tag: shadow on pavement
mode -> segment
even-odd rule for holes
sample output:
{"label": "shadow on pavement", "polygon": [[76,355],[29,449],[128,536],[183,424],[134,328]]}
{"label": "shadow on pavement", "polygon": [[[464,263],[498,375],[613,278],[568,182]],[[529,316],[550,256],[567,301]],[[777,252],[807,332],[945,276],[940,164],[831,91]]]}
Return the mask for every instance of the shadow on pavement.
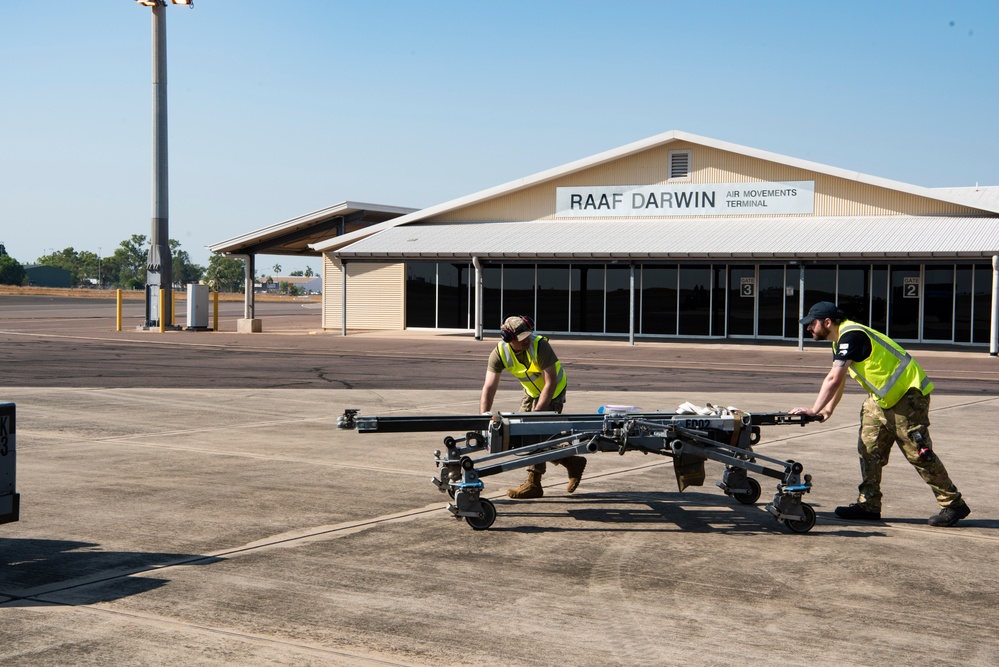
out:
{"label": "shadow on pavement", "polygon": [[192,554],[101,551],[100,545],[87,542],[56,540],[0,538],[0,598],[7,597],[13,599],[5,602],[0,601],[4,606],[20,606],[17,601],[51,601],[57,597],[62,603],[66,597],[72,598],[70,604],[88,604],[113,600],[158,588],[167,583],[166,579],[132,576],[166,566],[179,564],[202,565],[218,562],[223,559]]}
{"label": "shadow on pavement", "polygon": [[[958,530],[963,527],[972,527],[988,529],[999,529],[999,520],[989,519],[975,519],[973,514],[969,517],[961,520],[954,526],[943,528],[934,528],[938,530]],[[930,514],[928,513],[926,518],[901,518],[883,517],[882,522],[867,522],[876,525],[884,522],[897,525],[914,525],[928,527],[927,522]],[[835,518],[834,514],[831,518]]]}
{"label": "shadow on pavement", "polygon": [[[534,500],[509,501],[502,499],[496,501],[498,519],[489,530],[531,533],[589,531],[620,532],[633,531],[675,533],[793,534],[770,516],[764,509],[764,501],[753,505],[743,505],[712,494],[687,492],[681,497],[671,492],[610,492],[606,493],[578,493],[570,497],[556,496]],[[546,518],[567,516],[581,523],[571,528],[546,526]],[[846,534],[865,537],[885,536],[884,532],[841,530],[829,533],[827,524],[824,533],[842,536]],[[531,525],[509,525],[513,519],[530,521]],[[821,515],[817,526],[824,524]],[[660,524],[658,528],[649,526]]]}

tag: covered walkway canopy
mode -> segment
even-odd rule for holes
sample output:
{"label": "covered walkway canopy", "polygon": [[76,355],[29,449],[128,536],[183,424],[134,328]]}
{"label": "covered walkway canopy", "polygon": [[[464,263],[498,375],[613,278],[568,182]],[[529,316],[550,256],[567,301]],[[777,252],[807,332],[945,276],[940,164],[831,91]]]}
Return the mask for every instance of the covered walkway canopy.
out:
{"label": "covered walkway canopy", "polygon": [[257,255],[273,255],[322,257],[322,252],[309,247],[313,244],[355,232],[414,212],[419,209],[347,201],[309,213],[208,246],[211,252],[242,259],[245,263],[244,295],[246,331],[262,331],[261,323],[254,318],[254,294],[255,260]]}

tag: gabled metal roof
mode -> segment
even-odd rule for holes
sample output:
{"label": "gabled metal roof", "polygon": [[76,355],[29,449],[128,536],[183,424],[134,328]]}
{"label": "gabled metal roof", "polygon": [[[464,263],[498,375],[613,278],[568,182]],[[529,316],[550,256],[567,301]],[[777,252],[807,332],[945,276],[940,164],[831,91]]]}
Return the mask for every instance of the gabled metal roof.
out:
{"label": "gabled metal roof", "polygon": [[556,221],[429,223],[392,228],[332,252],[343,260],[397,260],[418,258],[506,260],[544,261],[544,259],[602,261],[654,259],[683,260],[721,258],[800,260],[833,259],[837,260],[906,258],[925,260],[990,257],[999,253],[999,218],[942,216],[848,217],[797,216],[781,218],[716,218],[649,220],[620,219]]}
{"label": "gabled metal roof", "polygon": [[293,218],[207,247],[212,253],[320,256],[320,252],[310,248],[312,244],[362,228],[380,223],[412,213],[419,209],[346,201]]}
{"label": "gabled metal roof", "polygon": [[963,198],[971,206],[979,206],[983,204],[988,206],[999,205],[999,186],[976,186],[974,187],[944,188],[934,188],[932,191]]}
{"label": "gabled metal roof", "polygon": [[658,135],[589,157],[421,210],[336,238],[313,244],[312,248],[319,253],[344,247],[365,237],[397,227],[428,219],[448,212],[509,194],[673,142],[686,142],[696,144],[866,184],[950,203],[979,208],[984,212],[999,213],[999,201],[969,201],[967,193],[956,194],[946,189],[932,189],[868,175],[696,135],[676,130],[672,130]]}

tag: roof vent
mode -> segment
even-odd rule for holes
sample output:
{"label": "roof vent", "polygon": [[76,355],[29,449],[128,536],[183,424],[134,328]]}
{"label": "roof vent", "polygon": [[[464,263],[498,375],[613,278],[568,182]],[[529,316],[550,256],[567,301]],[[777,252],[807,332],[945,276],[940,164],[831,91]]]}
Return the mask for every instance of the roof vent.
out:
{"label": "roof vent", "polygon": [[690,174],[691,150],[684,150],[680,151],[669,151],[669,180],[690,180]]}

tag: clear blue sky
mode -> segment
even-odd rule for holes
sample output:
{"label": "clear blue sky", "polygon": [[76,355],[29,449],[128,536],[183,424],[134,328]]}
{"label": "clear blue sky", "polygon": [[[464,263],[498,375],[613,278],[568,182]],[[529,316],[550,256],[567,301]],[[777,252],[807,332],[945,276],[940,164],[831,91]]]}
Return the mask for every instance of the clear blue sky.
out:
{"label": "clear blue sky", "polygon": [[[169,231],[196,263],[207,265],[210,245],[345,200],[423,208],[673,129],[927,187],[999,185],[999,1],[953,1],[715,2],[543,0],[486,1],[196,0],[194,8],[167,7],[170,193]],[[69,246],[109,255],[122,239],[151,232],[151,14],[131,0],[2,1],[0,8],[0,240],[21,263]],[[262,257],[257,266],[305,269],[306,260]]]}

